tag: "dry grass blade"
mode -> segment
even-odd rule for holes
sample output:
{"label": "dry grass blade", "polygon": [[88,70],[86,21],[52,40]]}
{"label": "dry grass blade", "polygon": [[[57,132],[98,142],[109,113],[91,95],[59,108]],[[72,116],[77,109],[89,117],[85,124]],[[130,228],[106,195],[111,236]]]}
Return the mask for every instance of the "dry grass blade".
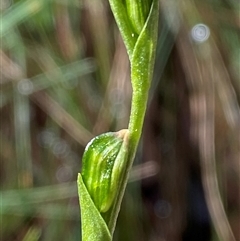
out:
{"label": "dry grass blade", "polygon": [[[121,129],[126,127],[128,122],[127,116],[126,109],[129,109],[130,104],[131,86],[129,78],[129,60],[127,55],[125,51],[125,47],[119,33],[116,43],[116,51],[114,55],[111,71],[103,102],[98,114],[94,127],[93,126],[94,133],[100,133],[108,130],[109,124],[110,126],[114,118],[120,117],[121,123],[117,120],[117,129]],[[121,119],[121,112],[123,117],[126,117]]]}
{"label": "dry grass blade", "polygon": [[1,75],[0,84],[4,84],[8,82],[8,79],[14,80],[23,78],[23,74],[21,68],[15,63],[0,49],[0,60],[1,58],[0,65],[0,71]]}
{"label": "dry grass blade", "polygon": [[55,101],[46,92],[43,91],[32,94],[30,98],[44,111],[57,123],[71,136],[80,144],[84,146],[93,138],[92,134],[89,132],[79,123],[69,114]]}
{"label": "dry grass blade", "polygon": [[[193,138],[198,143],[202,170],[202,177],[207,203],[214,226],[219,236],[222,241],[234,241],[235,239],[230,226],[228,220],[222,201],[220,193],[217,175],[215,155],[214,110],[215,106],[215,100],[214,73],[213,60],[211,55],[205,60],[197,55],[193,47],[186,36],[188,36],[186,29],[182,29],[179,35],[178,44],[178,48],[182,56],[183,63],[187,77],[189,86],[192,90],[192,96],[190,102],[193,125],[192,130]],[[206,43],[205,48],[209,47]]]}

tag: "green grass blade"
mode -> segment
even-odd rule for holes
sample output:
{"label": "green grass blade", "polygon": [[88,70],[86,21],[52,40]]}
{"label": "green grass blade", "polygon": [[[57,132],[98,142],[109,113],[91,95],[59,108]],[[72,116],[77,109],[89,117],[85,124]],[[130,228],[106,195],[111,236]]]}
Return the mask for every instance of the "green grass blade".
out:
{"label": "green grass blade", "polygon": [[0,35],[1,37],[9,31],[25,20],[29,18],[29,16],[33,15],[37,13],[43,8],[45,4],[49,2],[49,0],[40,0],[42,1],[34,0],[28,0],[26,1],[20,1],[19,3],[15,4],[2,16],[0,28]]}

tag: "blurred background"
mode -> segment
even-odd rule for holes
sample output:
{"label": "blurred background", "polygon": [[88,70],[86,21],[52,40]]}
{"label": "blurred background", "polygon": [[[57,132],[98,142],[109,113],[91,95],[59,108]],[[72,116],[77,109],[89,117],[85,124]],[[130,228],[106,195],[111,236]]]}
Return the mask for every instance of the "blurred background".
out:
{"label": "blurred background", "polygon": [[[129,62],[125,48],[111,12],[107,0],[1,0],[0,96],[0,139],[1,224],[0,235],[2,241],[61,241],[81,239],[81,228],[76,182],[77,174],[81,169],[81,158],[86,144],[95,136],[103,132],[119,130],[128,126],[131,98],[131,88]],[[120,213],[114,238],[115,241],[227,241],[240,240],[240,114],[239,110],[240,96],[240,3],[236,0],[188,0],[184,1],[160,0],[160,19],[158,43],[154,76],[142,136]]]}

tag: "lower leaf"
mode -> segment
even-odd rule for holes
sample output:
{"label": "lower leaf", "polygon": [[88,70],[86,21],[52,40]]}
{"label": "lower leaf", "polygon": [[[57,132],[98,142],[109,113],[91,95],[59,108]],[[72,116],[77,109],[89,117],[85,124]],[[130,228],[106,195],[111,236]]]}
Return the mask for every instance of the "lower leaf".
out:
{"label": "lower leaf", "polygon": [[94,204],[92,199],[89,194],[84,183],[83,182],[81,174],[79,172],[78,179],[78,189],[80,205],[81,216],[82,224],[82,241],[111,241],[112,239],[111,235],[107,226],[104,220]]}

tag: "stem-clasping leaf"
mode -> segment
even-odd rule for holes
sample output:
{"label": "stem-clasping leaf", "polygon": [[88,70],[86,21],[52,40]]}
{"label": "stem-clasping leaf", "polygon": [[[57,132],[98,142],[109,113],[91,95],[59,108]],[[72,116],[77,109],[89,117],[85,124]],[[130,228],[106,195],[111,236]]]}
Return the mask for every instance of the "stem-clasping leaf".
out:
{"label": "stem-clasping leaf", "polygon": [[108,211],[112,204],[117,191],[118,191],[119,181],[124,170],[124,166],[126,162],[127,158],[128,132],[128,130],[122,130],[118,132],[111,132],[103,134],[94,138],[87,146],[84,153],[82,161],[82,177],[86,187],[96,206],[98,210],[102,213]]}

